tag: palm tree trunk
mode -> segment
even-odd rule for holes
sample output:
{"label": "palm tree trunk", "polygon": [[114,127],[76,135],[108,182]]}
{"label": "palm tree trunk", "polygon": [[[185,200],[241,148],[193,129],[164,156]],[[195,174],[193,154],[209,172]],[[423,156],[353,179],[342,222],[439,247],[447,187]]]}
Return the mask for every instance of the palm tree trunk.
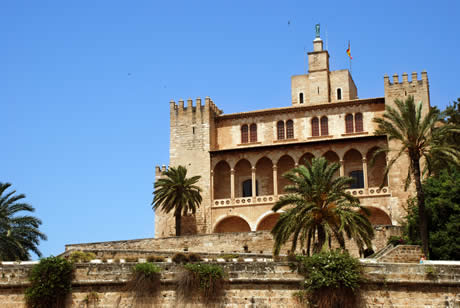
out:
{"label": "palm tree trunk", "polygon": [[324,228],[320,226],[319,228],[318,226],[318,240],[317,244],[314,248],[314,253],[318,253],[321,252],[323,246],[326,240],[326,236]]}
{"label": "palm tree trunk", "polygon": [[180,236],[181,234],[181,214],[180,213],[178,214],[175,215],[176,233],[176,236]]}
{"label": "palm tree trunk", "polygon": [[420,233],[422,244],[422,250],[424,254],[427,259],[429,258],[428,237],[427,219],[426,215],[425,204],[425,200],[424,193],[422,187],[421,180],[420,163],[420,159],[414,158],[413,157],[412,161],[414,168],[414,177],[416,188],[417,198],[419,217],[420,222],[419,223]]}

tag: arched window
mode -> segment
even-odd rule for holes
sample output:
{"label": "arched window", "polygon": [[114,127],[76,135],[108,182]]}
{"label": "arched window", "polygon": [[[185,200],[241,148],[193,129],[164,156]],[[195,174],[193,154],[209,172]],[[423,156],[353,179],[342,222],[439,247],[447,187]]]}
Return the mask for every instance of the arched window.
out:
{"label": "arched window", "polygon": [[254,123],[250,125],[250,142],[257,142],[257,125]]}
{"label": "arched window", "polygon": [[346,133],[353,133],[354,129],[353,128],[353,115],[351,114],[347,114],[345,118],[346,129]]}
{"label": "arched window", "polygon": [[324,115],[321,119],[321,135],[323,136],[327,136],[329,134],[328,131],[328,118],[325,116]]}
{"label": "arched window", "polygon": [[289,139],[293,139],[294,137],[294,131],[293,120],[290,120],[286,121],[286,138]]}
{"label": "arched window", "polygon": [[277,124],[277,134],[278,140],[282,140],[286,138],[285,137],[284,122],[282,121],[278,121]]}
{"label": "arched window", "polygon": [[342,89],[341,88],[337,88],[337,100],[341,100],[342,98]]}
{"label": "arched window", "polygon": [[319,136],[319,121],[317,117],[313,118],[311,122],[312,130],[312,136]]}
{"label": "arched window", "polygon": [[362,113],[356,113],[355,116],[355,128],[356,132],[362,132],[363,130],[363,118]]}
{"label": "arched window", "polygon": [[304,97],[303,93],[300,93],[299,96],[299,103],[302,104],[304,103]]}
{"label": "arched window", "polygon": [[241,143],[248,143],[248,124],[247,126],[246,124],[241,127]]}

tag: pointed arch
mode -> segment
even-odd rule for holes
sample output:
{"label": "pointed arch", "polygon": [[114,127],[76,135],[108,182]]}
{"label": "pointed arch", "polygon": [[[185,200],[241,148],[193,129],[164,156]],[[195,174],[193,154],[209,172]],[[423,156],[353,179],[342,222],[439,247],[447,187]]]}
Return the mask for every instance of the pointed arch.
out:
{"label": "pointed arch", "polygon": [[261,219],[257,225],[256,231],[261,231],[265,230],[267,231],[271,231],[276,224],[280,216],[280,213],[273,213],[273,212],[266,215]]}
{"label": "pointed arch", "polygon": [[256,177],[259,189],[259,195],[263,196],[266,195],[274,195],[273,178],[273,163],[268,157],[263,157],[257,161],[256,166]]}
{"label": "pointed arch", "polygon": [[251,171],[252,167],[250,162],[246,159],[240,159],[235,166],[234,170],[235,170],[234,176],[235,182],[235,196],[238,197],[243,197],[243,186],[245,181],[253,179],[252,178],[252,173]]}
{"label": "pointed arch", "polygon": [[350,188],[364,188],[363,165],[362,156],[360,152],[354,149],[351,149],[345,153],[344,158],[344,170],[345,176],[351,177],[354,179],[354,183],[351,184]]}
{"label": "pointed arch", "polygon": [[290,156],[288,155],[284,155],[278,160],[277,165],[277,173],[278,193],[280,194],[284,194],[285,192],[284,187],[291,184],[291,182],[283,177],[283,174],[289,171],[293,168],[295,167],[295,163],[294,159]]}

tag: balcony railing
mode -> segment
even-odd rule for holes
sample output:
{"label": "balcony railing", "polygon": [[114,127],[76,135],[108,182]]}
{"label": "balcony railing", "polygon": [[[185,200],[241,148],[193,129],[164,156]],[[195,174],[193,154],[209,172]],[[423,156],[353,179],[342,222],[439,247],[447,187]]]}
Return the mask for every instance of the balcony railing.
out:
{"label": "balcony railing", "polygon": [[[221,199],[214,199],[212,202],[212,207],[240,206],[262,205],[265,204],[272,204],[279,200],[280,195],[277,196],[273,195],[263,195],[265,196],[247,197],[240,197],[232,199],[231,198]],[[378,187],[366,188],[368,189],[363,188],[351,189],[345,190],[350,194],[359,198],[364,197],[383,196],[390,195],[390,190],[387,186],[380,189]]]}

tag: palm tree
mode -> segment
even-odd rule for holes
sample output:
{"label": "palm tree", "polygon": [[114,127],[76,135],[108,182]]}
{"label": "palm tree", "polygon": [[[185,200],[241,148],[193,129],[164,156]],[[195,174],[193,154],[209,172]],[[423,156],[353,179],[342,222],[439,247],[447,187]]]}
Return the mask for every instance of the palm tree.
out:
{"label": "palm tree", "polygon": [[280,218],[271,232],[275,238],[274,251],[275,255],[279,254],[281,246],[292,238],[292,252],[296,249],[297,243],[299,239],[303,248],[306,241],[307,252],[309,255],[312,243],[314,253],[331,246],[331,239],[335,238],[342,249],[345,249],[345,243],[344,232],[348,238],[353,238],[361,251],[365,246],[370,247],[374,231],[369,221],[363,212],[367,213],[366,209],[360,206],[359,199],[345,192],[354,179],[347,177],[334,177],[340,165],[336,163],[329,164],[325,158],[313,158],[311,165],[307,160],[305,165],[301,165],[282,175],[294,184],[285,186],[286,195],[281,197],[271,209],[275,212],[287,206],[286,211],[280,215]]}
{"label": "palm tree", "polygon": [[409,166],[405,184],[406,191],[413,178],[415,181],[416,192],[420,221],[419,226],[423,252],[427,257],[429,256],[427,222],[425,207],[425,199],[421,181],[422,175],[420,163],[422,158],[425,158],[427,170],[431,172],[431,163],[434,157],[441,157],[458,165],[459,161],[460,153],[453,145],[449,145],[442,141],[448,135],[457,129],[450,125],[440,125],[441,115],[437,108],[431,108],[424,117],[422,113],[422,103],[415,104],[413,96],[409,96],[405,101],[395,100],[396,109],[387,104],[383,118],[375,118],[374,122],[378,124],[378,128],[375,133],[377,135],[386,135],[389,141],[394,140],[397,147],[392,149],[388,147],[376,151],[375,156],[382,152],[396,152],[389,161],[385,170],[385,178],[392,167],[401,157],[406,156],[409,161]]}
{"label": "palm tree", "polygon": [[14,190],[8,193],[5,191],[12,185],[9,183],[0,183],[0,260],[26,260],[30,259],[30,255],[29,251],[33,251],[37,256],[41,257],[41,253],[38,249],[39,241],[47,239],[46,235],[40,232],[38,228],[42,224],[41,220],[35,217],[26,215],[22,216],[17,214],[23,211],[30,212],[36,211],[31,205],[19,201],[25,198],[24,194],[15,195],[16,191]]}
{"label": "palm tree", "polygon": [[155,184],[154,197],[152,204],[154,210],[160,208],[163,212],[167,213],[174,211],[176,226],[176,236],[181,236],[181,216],[190,212],[194,215],[202,200],[201,193],[201,188],[195,185],[201,177],[199,176],[194,176],[190,178],[186,178],[187,170],[184,166],[179,166],[176,168],[172,167],[162,173],[165,177],[157,180]]}

